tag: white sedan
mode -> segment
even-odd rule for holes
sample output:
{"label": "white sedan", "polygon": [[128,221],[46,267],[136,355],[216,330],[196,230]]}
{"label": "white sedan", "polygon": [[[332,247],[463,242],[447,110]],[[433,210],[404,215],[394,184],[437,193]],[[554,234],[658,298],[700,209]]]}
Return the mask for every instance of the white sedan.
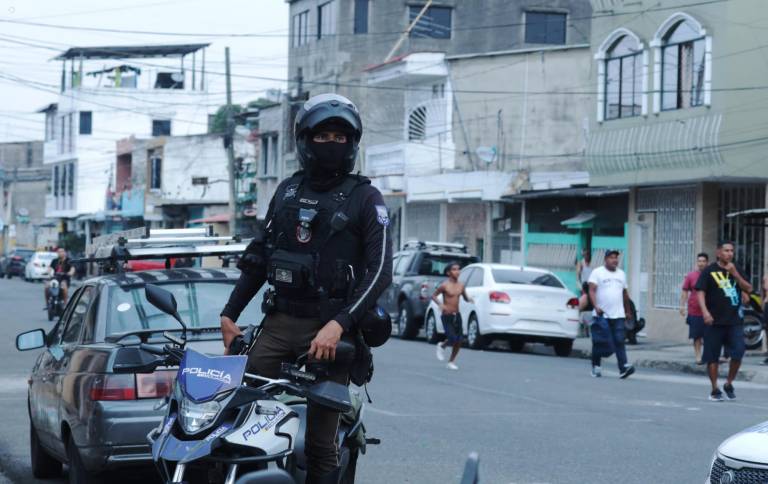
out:
{"label": "white sedan", "polygon": [[47,279],[48,277],[48,272],[51,262],[57,257],[57,253],[53,252],[35,252],[25,267],[24,279],[29,281]]}
{"label": "white sedan", "polygon": [[714,455],[706,484],[712,484],[728,483],[732,484],[745,483],[763,483],[768,482],[768,420],[732,436],[725,440],[718,448]]}
{"label": "white sedan", "polygon": [[[553,345],[557,356],[568,356],[571,352],[574,340],[577,336],[579,327],[578,300],[556,275],[544,269],[498,264],[477,263],[465,267],[461,272],[459,279],[466,287],[467,294],[474,300],[473,304],[460,299],[460,313],[469,348],[482,349],[495,339],[507,340],[514,351],[520,351],[526,342],[538,342]],[[436,343],[444,332],[438,305],[431,301],[425,315],[427,340],[431,343]]]}

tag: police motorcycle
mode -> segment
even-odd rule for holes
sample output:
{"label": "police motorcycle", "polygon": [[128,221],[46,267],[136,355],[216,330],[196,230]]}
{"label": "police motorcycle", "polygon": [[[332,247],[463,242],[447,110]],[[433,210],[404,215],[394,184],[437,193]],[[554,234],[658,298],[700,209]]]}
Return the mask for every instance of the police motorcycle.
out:
{"label": "police motorcycle", "polygon": [[334,363],[307,363],[306,354],[295,364],[283,364],[280,379],[271,379],[246,372],[247,352],[256,337],[257,327],[251,325],[231,348],[235,356],[208,356],[186,347],[186,326],[177,312],[174,295],[158,286],[147,284],[145,290],[147,300],[159,309],[175,318],[183,327],[181,338],[167,332],[163,336],[170,342],[162,347],[143,343],[114,364],[115,372],[151,372],[160,366],[179,366],[172,393],[163,404],[168,407],[166,415],[158,427],[147,435],[153,459],[165,483],[210,482],[234,484],[241,474],[248,474],[248,482],[254,484],[280,482],[303,483],[305,479],[304,432],[306,421],[306,401],[310,400],[343,413],[338,435],[342,483],[354,483],[357,455],[365,453],[367,444],[379,444],[378,439],[365,439],[362,400],[344,385],[329,381],[319,381],[329,365],[350,365],[355,355],[355,346],[343,341],[338,344]]}

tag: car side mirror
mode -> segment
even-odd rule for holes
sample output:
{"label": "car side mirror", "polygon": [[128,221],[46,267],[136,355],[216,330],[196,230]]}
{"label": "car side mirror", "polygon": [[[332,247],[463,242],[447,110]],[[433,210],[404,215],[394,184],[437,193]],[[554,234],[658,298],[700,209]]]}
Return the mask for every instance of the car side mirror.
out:
{"label": "car side mirror", "polygon": [[16,338],[16,348],[20,351],[25,351],[40,348],[46,346],[46,335],[44,329],[37,329],[19,334]]}
{"label": "car side mirror", "polygon": [[170,292],[158,286],[150,284],[145,284],[145,296],[148,302],[165,313],[174,316],[177,314],[177,303],[173,294]]}
{"label": "car side mirror", "polygon": [[307,398],[311,401],[337,411],[342,412],[348,412],[352,407],[348,386],[342,384],[330,381],[325,381],[312,385],[307,392]]}

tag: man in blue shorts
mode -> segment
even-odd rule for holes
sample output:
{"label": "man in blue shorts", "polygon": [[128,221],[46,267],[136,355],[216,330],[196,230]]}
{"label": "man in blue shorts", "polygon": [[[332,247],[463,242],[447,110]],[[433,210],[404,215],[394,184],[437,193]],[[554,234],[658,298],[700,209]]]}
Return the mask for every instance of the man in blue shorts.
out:
{"label": "man in blue shorts", "polygon": [[[696,263],[697,269],[687,274],[684,280],[682,289],[680,305],[680,312],[681,316],[686,317],[686,323],[689,327],[689,339],[693,340],[696,363],[702,365],[701,355],[704,331],[704,318],[699,303],[695,286],[700,276],[701,272],[709,263],[708,254],[702,252],[698,254]],[[687,305],[687,318],[686,315],[686,303]]]}
{"label": "man in blue shorts", "polygon": [[[459,311],[459,300],[462,296],[467,302],[474,303],[473,299],[467,295],[464,284],[458,281],[461,266],[457,263],[451,263],[446,268],[447,281],[443,282],[436,290],[432,296],[432,300],[439,305],[441,312],[441,317],[446,337],[446,340],[437,344],[436,352],[438,360],[445,361],[444,351],[447,345],[451,346],[452,350],[447,368],[453,370],[458,370],[455,360],[459,352],[463,338],[463,332],[461,315]],[[442,303],[437,297],[442,294]]]}
{"label": "man in blue shorts", "polygon": [[703,269],[695,287],[705,323],[704,336],[703,361],[707,363],[712,389],[709,399],[713,401],[723,401],[723,395],[717,383],[720,352],[724,346],[728,348],[730,356],[730,362],[727,380],[723,388],[728,399],[732,400],[736,398],[733,383],[740,367],[745,348],[743,329],[742,291],[751,294],[753,287],[733,263],[735,244],[731,241],[718,243],[717,254],[717,261]]}

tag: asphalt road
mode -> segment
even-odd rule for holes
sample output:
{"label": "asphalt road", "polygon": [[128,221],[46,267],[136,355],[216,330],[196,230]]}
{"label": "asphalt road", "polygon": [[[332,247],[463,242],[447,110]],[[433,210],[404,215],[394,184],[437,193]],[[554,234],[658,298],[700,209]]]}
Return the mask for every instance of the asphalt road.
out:
{"label": "asphalt road", "polygon": [[[708,384],[701,378],[644,370],[624,381],[618,379],[612,360],[604,363],[604,378],[590,378],[587,361],[539,354],[463,350],[459,357],[459,372],[448,371],[435,359],[434,348],[423,343],[394,340],[375,352],[376,372],[369,390],[375,403],[367,407],[366,424],[370,436],[382,438],[382,446],[373,447],[360,459],[358,483],[458,483],[466,456],[473,450],[481,455],[481,483],[703,483],[713,451],[722,440],[741,429],[768,418],[767,385],[737,384],[738,401],[717,403],[707,402]],[[28,446],[28,419],[26,409],[26,379],[37,352],[19,353],[14,348],[15,334],[27,329],[51,327],[42,312],[42,285],[0,279],[0,391],[0,405],[4,410],[0,424],[0,482],[65,482],[60,480],[35,481],[30,476]],[[109,482],[136,482],[136,475],[123,475]]]}

